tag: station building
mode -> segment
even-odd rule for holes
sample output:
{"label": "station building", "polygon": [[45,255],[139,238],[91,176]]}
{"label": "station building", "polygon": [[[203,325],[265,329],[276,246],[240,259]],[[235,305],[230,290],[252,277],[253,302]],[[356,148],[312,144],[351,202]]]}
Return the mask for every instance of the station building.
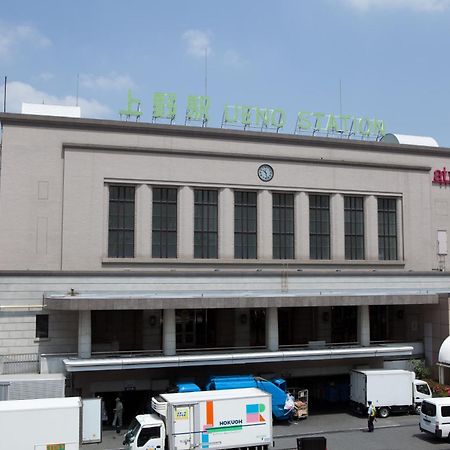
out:
{"label": "station building", "polygon": [[0,115],[2,127],[0,190],[0,373],[65,373],[68,394],[87,396],[123,393],[131,402],[145,393],[162,391],[175,381],[188,378],[202,384],[210,374],[249,374],[285,377],[291,384],[304,385],[324,378],[339,380],[355,367],[408,367],[412,358],[423,359],[434,368],[441,343],[449,334],[450,275],[447,260],[447,234],[450,229],[450,149],[441,147],[211,128],[4,113]]}

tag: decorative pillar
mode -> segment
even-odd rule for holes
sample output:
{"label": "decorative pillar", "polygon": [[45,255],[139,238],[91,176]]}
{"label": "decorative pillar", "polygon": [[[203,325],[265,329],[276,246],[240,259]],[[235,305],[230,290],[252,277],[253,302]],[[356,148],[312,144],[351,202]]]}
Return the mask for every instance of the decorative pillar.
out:
{"label": "decorative pillar", "polygon": [[336,260],[345,260],[345,231],[344,208],[344,198],[342,194],[331,194],[330,214],[331,254],[331,259]]}
{"label": "decorative pillar", "polygon": [[270,307],[266,309],[266,346],[269,351],[278,351],[279,349],[278,319],[278,307]]}
{"label": "decorative pillar", "polygon": [[445,370],[443,366],[441,365],[438,366],[439,379],[439,383],[441,384],[445,384]]}
{"label": "decorative pillar", "polygon": [[309,225],[309,199],[307,193],[303,192],[299,192],[295,194],[295,203],[294,207],[295,215],[294,225],[295,229],[294,233],[295,239],[295,259],[308,260],[310,257],[310,248]]}
{"label": "decorative pillar", "polygon": [[365,259],[370,260],[378,260],[378,203],[377,198],[373,195],[365,197],[364,206],[365,247]]}
{"label": "decorative pillar", "polygon": [[234,259],[234,192],[229,188],[223,188],[219,190],[218,201],[218,242],[219,258],[223,260],[229,260]]}
{"label": "decorative pillar", "polygon": [[262,260],[272,259],[273,249],[273,234],[272,211],[272,205],[273,205],[271,192],[267,190],[258,191],[257,200],[257,255],[258,259],[264,259]]}
{"label": "decorative pillar", "polygon": [[135,253],[136,257],[151,258],[151,246],[152,224],[152,193],[151,188],[147,185],[139,185],[136,191],[136,230]]}
{"label": "decorative pillar", "polygon": [[357,338],[360,345],[365,347],[370,346],[370,318],[369,305],[359,305],[358,308],[357,328],[358,334]]}
{"label": "decorative pillar", "polygon": [[178,200],[178,209],[177,213],[178,219],[178,250],[177,254],[179,259],[193,259],[194,253],[194,192],[192,188],[184,185],[179,191]]}
{"label": "decorative pillar", "polygon": [[397,229],[397,259],[401,261],[404,259],[403,248],[403,217],[402,200],[403,199],[400,198],[396,199],[396,207]]}
{"label": "decorative pillar", "polygon": [[176,355],[176,328],[175,309],[163,309],[163,356],[172,356]]}
{"label": "decorative pillar", "polygon": [[91,310],[79,310],[78,327],[78,358],[91,358]]}

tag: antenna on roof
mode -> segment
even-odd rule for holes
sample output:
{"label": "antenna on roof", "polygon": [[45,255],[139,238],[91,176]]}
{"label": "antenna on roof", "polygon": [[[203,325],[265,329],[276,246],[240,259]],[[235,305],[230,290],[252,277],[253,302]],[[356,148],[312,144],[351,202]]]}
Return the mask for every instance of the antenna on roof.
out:
{"label": "antenna on roof", "polygon": [[4,114],[6,112],[6,108],[7,90],[7,76],[5,76],[4,83],[4,95],[3,110]]}
{"label": "antenna on roof", "polygon": [[343,129],[342,124],[342,86],[341,79],[339,79],[339,105],[340,123],[340,127],[341,131]]}
{"label": "antenna on roof", "polygon": [[206,46],[205,48],[205,97],[207,97],[207,50],[208,50]]}

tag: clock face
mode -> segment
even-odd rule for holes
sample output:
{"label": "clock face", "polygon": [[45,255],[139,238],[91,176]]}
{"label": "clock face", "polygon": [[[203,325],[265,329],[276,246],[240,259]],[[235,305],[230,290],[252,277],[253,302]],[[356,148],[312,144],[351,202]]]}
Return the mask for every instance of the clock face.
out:
{"label": "clock face", "polygon": [[266,164],[262,164],[258,169],[258,176],[262,181],[267,182],[271,180],[273,178],[274,174],[273,168],[270,165]]}

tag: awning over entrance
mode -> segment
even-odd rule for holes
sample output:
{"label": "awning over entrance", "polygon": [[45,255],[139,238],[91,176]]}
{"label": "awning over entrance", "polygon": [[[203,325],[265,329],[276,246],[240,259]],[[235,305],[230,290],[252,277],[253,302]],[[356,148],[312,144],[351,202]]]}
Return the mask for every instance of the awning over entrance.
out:
{"label": "awning over entrance", "polygon": [[85,292],[74,295],[45,295],[45,301],[47,309],[60,310],[91,310],[168,309],[232,308],[298,307],[337,306],[344,306],[404,304],[438,304],[438,295],[429,293],[425,290],[374,290],[366,289],[357,291],[333,290],[327,290],[290,290],[289,292],[275,291],[209,291],[143,292],[139,293],[133,292],[93,293]]}
{"label": "awning over entrance", "polygon": [[[250,270],[212,269],[208,271],[204,269],[186,271],[172,270],[141,272],[111,272],[88,274],[66,274],[64,282],[56,285],[47,280],[44,296],[45,307],[50,310],[112,310],[143,309],[147,310],[176,309],[296,307],[383,305],[437,304],[439,295],[448,295],[450,291],[450,275],[434,273],[359,271],[316,271],[303,269],[273,270],[263,267]],[[48,286],[53,286],[55,290],[49,291]]]}
{"label": "awning over entrance", "polygon": [[159,368],[198,366],[225,365],[299,361],[332,360],[358,358],[389,357],[396,357],[411,356],[413,352],[413,346],[396,346],[381,345],[365,347],[336,348],[309,350],[240,353],[184,355],[176,356],[138,357],[88,358],[90,359],[68,358],[62,361],[67,372],[80,372]]}
{"label": "awning over entrance", "polygon": [[444,341],[441,346],[439,351],[438,360],[438,365],[446,367],[450,367],[450,336],[448,336]]}

